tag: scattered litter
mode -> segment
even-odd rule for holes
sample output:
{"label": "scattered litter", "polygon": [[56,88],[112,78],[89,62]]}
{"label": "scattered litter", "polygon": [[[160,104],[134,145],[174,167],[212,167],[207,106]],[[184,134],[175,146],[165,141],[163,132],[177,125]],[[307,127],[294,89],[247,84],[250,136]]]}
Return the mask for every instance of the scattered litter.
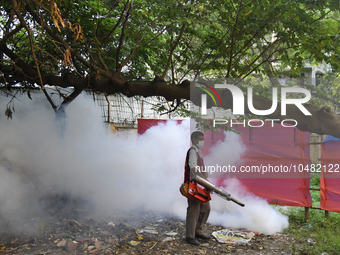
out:
{"label": "scattered litter", "polygon": [[78,221],[74,220],[69,220],[68,223],[70,226],[81,226],[81,225]]}
{"label": "scattered litter", "polygon": [[146,232],[144,233],[157,234],[159,233],[154,229],[156,228],[150,227],[145,227],[145,228],[140,230],[139,232],[141,233]]}
{"label": "scattered litter", "polygon": [[311,238],[310,238],[306,241],[310,244],[315,244],[316,242]]}
{"label": "scattered litter", "polygon": [[112,222],[108,222],[107,225],[108,226],[114,228],[115,226],[116,225]]}
{"label": "scattered litter", "polygon": [[95,246],[93,245],[89,246],[88,245],[88,250],[91,250],[95,248]]}
{"label": "scattered litter", "polygon": [[236,231],[229,229],[224,229],[213,232],[212,234],[216,239],[218,242],[223,243],[248,243],[252,238],[255,234],[252,232],[248,231],[244,231],[240,230]]}
{"label": "scattered litter", "polygon": [[130,225],[125,222],[121,222],[121,225],[125,226],[127,228],[134,229],[134,227]]}
{"label": "scattered litter", "polygon": [[57,247],[64,247],[66,243],[66,240],[61,240],[63,241],[59,241],[57,244]]}
{"label": "scattered litter", "polygon": [[174,236],[178,234],[179,233],[173,232],[166,232],[165,234],[169,236]]}
{"label": "scattered litter", "polygon": [[135,241],[131,240],[129,243],[130,245],[135,246],[139,245],[141,243],[139,241]]}
{"label": "scattered litter", "polygon": [[10,241],[10,245],[11,243],[12,245],[16,243],[19,239],[20,238],[15,238],[15,239]]}
{"label": "scattered litter", "polygon": [[102,241],[96,241],[95,243],[95,247],[98,248],[102,248],[104,244],[104,242]]}
{"label": "scattered litter", "polygon": [[167,237],[162,240],[164,242],[168,241],[172,241],[176,239],[172,237]]}
{"label": "scattered litter", "polygon": [[158,244],[156,243],[158,242],[154,241],[153,240],[154,244],[150,249],[152,249]]}
{"label": "scattered litter", "polygon": [[143,237],[139,235],[140,230],[138,229],[136,229],[136,233],[138,237],[139,240],[143,240]]}
{"label": "scattered litter", "polygon": [[79,242],[83,243],[91,239],[89,237],[88,238],[85,232],[84,234],[80,236],[76,236],[76,240]]}
{"label": "scattered litter", "polygon": [[70,240],[68,240],[65,245],[64,248],[65,246],[66,251],[71,252],[76,250],[76,246],[74,242]]}
{"label": "scattered litter", "polygon": [[89,252],[91,254],[95,253],[99,251],[98,247],[97,249],[95,249]]}

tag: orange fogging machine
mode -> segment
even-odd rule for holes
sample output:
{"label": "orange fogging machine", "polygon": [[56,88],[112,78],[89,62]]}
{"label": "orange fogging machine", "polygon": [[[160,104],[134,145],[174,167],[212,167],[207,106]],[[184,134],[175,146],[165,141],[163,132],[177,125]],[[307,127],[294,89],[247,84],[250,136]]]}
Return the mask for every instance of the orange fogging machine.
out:
{"label": "orange fogging machine", "polygon": [[203,187],[203,188],[198,185],[195,181],[189,181],[191,182],[184,183],[181,185],[180,190],[181,194],[191,200],[194,200],[204,204],[205,203],[211,200],[211,198],[210,194],[207,189]]}
{"label": "orange fogging machine", "polygon": [[[245,206],[244,204],[234,198],[228,193],[222,189],[216,186],[210,182],[203,178],[197,175],[195,177],[191,179],[191,182],[189,182],[189,186],[188,193],[195,199],[203,203],[205,203],[211,200],[210,194],[209,190],[214,192],[221,197],[226,200],[231,201],[243,207]],[[195,182],[203,186],[204,188],[199,187],[198,185],[194,185],[194,181]]]}

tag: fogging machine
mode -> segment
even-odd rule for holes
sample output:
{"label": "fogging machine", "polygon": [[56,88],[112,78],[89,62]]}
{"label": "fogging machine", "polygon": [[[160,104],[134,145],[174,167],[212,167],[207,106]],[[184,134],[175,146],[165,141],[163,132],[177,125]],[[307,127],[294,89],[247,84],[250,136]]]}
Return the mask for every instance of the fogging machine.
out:
{"label": "fogging machine", "polygon": [[[216,186],[210,182],[203,178],[197,175],[195,177],[190,180],[193,181],[194,181],[200,184],[205,187],[205,188],[213,191],[218,195],[224,199],[231,201],[243,207],[245,206],[244,204],[234,198],[228,193],[224,190]],[[208,194],[204,193],[205,196],[208,196],[206,195]],[[202,193],[202,191],[198,192],[201,193]],[[209,197],[210,199],[210,195],[209,193]],[[197,195],[201,196],[200,194]]]}

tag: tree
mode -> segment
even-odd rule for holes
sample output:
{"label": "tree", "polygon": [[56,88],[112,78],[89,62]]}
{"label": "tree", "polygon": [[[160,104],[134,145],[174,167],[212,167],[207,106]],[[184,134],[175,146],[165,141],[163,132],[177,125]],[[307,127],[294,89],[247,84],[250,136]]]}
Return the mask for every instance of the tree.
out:
{"label": "tree", "polygon": [[[2,29],[0,44],[0,82],[3,90],[10,94],[13,85],[20,84],[27,92],[39,86],[55,111],[60,112],[85,89],[108,94],[121,93],[128,96],[162,96],[167,100],[173,102],[173,110],[182,104],[183,100],[191,100],[196,104],[200,104],[200,89],[194,88],[190,89],[189,82],[186,77],[194,78],[199,77],[238,78],[242,80],[251,76],[268,76],[274,87],[276,76],[289,67],[290,75],[298,75],[306,58],[312,63],[324,62],[331,65],[334,71],[338,71],[340,66],[339,53],[339,11],[338,0],[311,0],[307,1],[287,0],[268,1],[264,0],[247,0],[233,1],[229,0],[211,1],[191,0],[175,1],[115,0],[41,0],[2,0],[0,24]],[[299,130],[332,135],[340,138],[340,118],[328,107],[321,107],[322,105],[304,105],[313,115],[306,117],[294,106],[288,108],[285,119],[297,119]],[[61,105],[55,105],[45,88],[46,84],[62,88],[73,87],[73,92],[68,95],[61,95],[65,98]],[[254,106],[258,109],[269,109],[272,100],[257,94],[254,98]],[[226,92],[222,98],[223,107],[232,108],[231,94]],[[267,118],[283,119],[278,110]],[[208,108],[214,104],[208,99]],[[322,98],[329,100],[327,95]]]}

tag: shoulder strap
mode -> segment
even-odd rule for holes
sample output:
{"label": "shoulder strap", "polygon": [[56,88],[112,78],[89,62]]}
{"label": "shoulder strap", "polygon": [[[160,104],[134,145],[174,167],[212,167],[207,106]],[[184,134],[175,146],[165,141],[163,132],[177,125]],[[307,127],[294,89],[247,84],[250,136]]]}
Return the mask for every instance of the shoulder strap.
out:
{"label": "shoulder strap", "polygon": [[[187,152],[185,164],[184,180],[184,184],[185,183],[190,181],[190,175],[189,158],[189,153],[191,149],[194,149],[192,146]],[[196,151],[199,162],[199,165],[203,167],[204,167],[204,163],[202,158],[200,157],[199,153],[195,150]]]}

